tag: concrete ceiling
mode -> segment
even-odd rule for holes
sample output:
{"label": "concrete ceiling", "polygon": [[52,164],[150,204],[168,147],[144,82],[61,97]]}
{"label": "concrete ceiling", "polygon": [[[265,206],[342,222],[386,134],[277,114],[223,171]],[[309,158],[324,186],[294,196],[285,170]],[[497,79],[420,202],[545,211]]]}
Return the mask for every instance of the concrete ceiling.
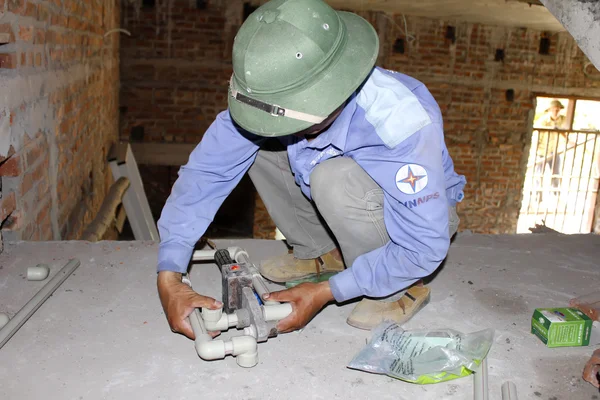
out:
{"label": "concrete ceiling", "polygon": [[560,31],[564,30],[563,26],[545,7],[541,6],[537,0],[326,0],[329,4],[338,9],[365,10],[383,11],[392,14],[402,14],[429,17],[439,19],[447,19],[492,25],[525,27],[545,31]]}
{"label": "concrete ceiling", "polygon": [[328,3],[337,8],[349,8],[361,10],[378,10],[390,13],[400,13],[442,19],[449,19],[493,25],[526,27],[539,30],[554,31],[564,30],[563,26],[544,6],[527,4],[531,3],[538,3],[534,0],[404,0],[328,0]]}

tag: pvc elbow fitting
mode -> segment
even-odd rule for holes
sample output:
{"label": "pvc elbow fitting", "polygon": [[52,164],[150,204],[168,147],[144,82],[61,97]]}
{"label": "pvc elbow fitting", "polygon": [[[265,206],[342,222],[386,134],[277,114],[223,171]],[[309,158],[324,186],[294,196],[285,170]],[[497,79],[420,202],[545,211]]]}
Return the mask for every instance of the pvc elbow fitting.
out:
{"label": "pvc elbow fitting", "polygon": [[242,367],[246,368],[250,368],[256,366],[258,362],[258,358],[257,345],[256,339],[250,336],[239,336],[237,337],[233,337],[231,341],[233,345],[233,350],[232,354],[236,357],[237,364]]}
{"label": "pvc elbow fitting", "polygon": [[200,358],[207,360],[211,360],[222,359],[226,356],[225,346],[225,342],[222,340],[200,340],[199,341],[197,337],[195,344],[196,350]]}

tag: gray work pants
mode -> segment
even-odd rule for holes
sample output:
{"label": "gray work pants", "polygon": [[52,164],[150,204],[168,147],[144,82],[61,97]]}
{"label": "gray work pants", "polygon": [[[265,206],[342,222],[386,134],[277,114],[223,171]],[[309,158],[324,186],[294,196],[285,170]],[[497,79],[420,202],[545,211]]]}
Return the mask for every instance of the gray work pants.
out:
{"label": "gray work pants", "polygon": [[[294,251],[294,256],[300,259],[315,258],[334,249],[338,243],[347,267],[351,266],[357,257],[387,244],[390,240],[384,221],[384,194],[381,188],[354,160],[344,157],[335,158],[322,162],[313,171],[310,177],[312,203],[302,193],[300,187],[296,184],[290,168],[287,152],[282,146],[269,142],[268,146],[261,148],[249,174],[271,217]],[[459,222],[455,207],[450,207],[449,224],[450,237],[456,233]]]}

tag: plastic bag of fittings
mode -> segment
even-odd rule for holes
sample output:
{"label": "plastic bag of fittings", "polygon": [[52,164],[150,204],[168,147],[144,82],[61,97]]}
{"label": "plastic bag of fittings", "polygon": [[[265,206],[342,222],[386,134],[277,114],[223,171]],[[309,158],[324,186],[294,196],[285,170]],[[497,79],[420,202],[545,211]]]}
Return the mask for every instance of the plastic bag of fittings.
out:
{"label": "plastic bag of fittings", "polygon": [[487,355],[493,342],[494,332],[491,328],[474,333],[464,334],[450,329],[430,330],[405,330],[395,323],[385,322],[373,329],[373,335],[369,343],[354,358],[347,367],[377,374],[383,374],[406,381],[419,384],[431,384],[455,379],[470,375]]}

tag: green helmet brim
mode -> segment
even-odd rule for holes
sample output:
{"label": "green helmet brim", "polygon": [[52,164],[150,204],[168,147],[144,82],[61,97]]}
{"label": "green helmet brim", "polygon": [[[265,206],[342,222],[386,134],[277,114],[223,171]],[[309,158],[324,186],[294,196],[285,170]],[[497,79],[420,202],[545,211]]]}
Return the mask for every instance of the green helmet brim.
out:
{"label": "green helmet brim", "polygon": [[[338,14],[346,26],[347,40],[337,62],[318,75],[316,80],[292,93],[287,92],[280,95],[269,95],[269,100],[261,99],[261,101],[281,107],[325,118],[339,107],[343,102],[347,100],[369,75],[376,61],[379,49],[379,42],[377,34],[373,27],[365,20],[356,14],[338,11]],[[261,136],[270,137],[276,137],[296,133],[315,124],[287,117],[276,116],[235,99],[231,95],[231,89],[228,96],[229,111],[232,117],[239,126],[248,131]],[[235,79],[232,79],[233,90],[243,92],[243,89],[236,85]]]}

